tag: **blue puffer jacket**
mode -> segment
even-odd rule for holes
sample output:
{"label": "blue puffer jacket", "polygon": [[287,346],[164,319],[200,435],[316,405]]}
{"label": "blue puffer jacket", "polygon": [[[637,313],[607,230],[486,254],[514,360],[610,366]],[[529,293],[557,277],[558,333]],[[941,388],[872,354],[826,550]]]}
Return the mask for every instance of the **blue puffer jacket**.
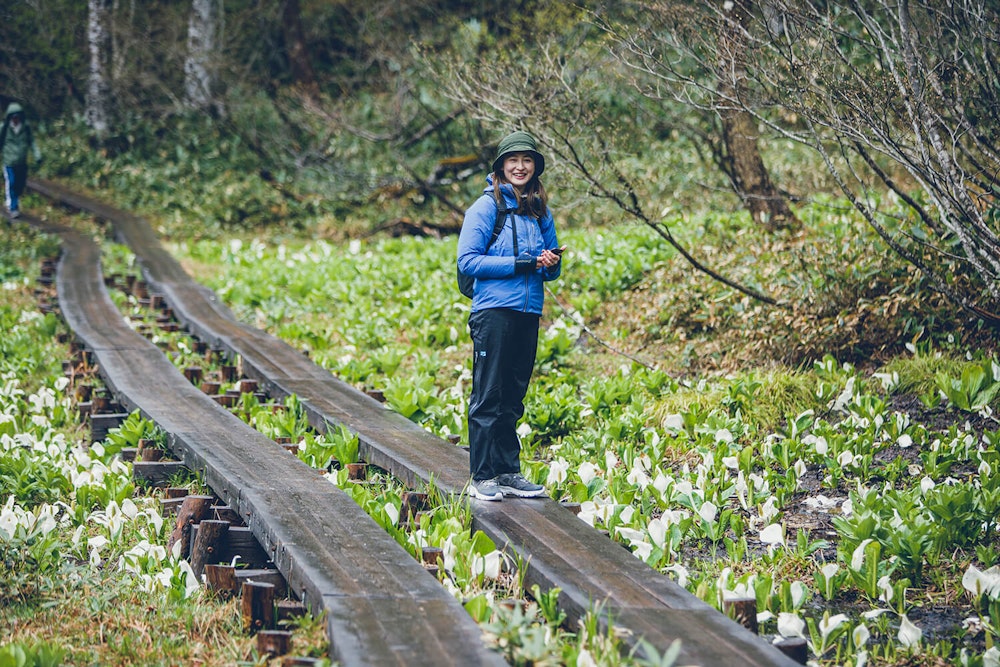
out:
{"label": "blue puffer jacket", "polygon": [[[544,299],[543,282],[557,278],[561,271],[561,262],[555,266],[538,269],[526,274],[515,275],[515,259],[513,249],[511,220],[516,219],[518,249],[520,256],[537,258],[545,248],[557,248],[558,244],[552,213],[548,209],[540,221],[528,216],[512,214],[508,216],[496,241],[487,249],[496,218],[496,207],[491,176],[487,178],[490,184],[484,189],[484,194],[466,212],[458,243],[457,262],[459,270],[475,279],[472,312],[493,308],[504,308],[541,315]],[[503,183],[501,192],[508,208],[513,208],[516,203],[513,187]]]}

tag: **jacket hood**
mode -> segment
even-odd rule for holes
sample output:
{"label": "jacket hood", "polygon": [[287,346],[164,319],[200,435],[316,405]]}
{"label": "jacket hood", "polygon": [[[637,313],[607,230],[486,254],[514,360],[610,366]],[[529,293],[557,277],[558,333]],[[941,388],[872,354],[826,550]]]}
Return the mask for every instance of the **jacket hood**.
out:
{"label": "jacket hood", "polygon": [[[510,207],[518,205],[516,194],[512,185],[503,182],[500,186],[500,192],[506,206]],[[491,197],[495,197],[494,192],[496,186],[493,173],[489,173],[486,177],[487,185],[483,188],[483,193]]]}
{"label": "jacket hood", "polygon": [[19,113],[23,113],[23,107],[19,103],[13,102],[8,105],[5,116],[9,118],[13,115]]}

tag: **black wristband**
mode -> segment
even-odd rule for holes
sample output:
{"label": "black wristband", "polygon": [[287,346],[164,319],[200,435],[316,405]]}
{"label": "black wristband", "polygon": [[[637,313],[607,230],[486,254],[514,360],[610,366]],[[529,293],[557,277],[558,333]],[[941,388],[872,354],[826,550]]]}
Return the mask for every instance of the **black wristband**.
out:
{"label": "black wristband", "polygon": [[525,257],[517,258],[515,262],[515,275],[530,273],[534,271],[537,263],[537,258],[528,256],[530,257]]}

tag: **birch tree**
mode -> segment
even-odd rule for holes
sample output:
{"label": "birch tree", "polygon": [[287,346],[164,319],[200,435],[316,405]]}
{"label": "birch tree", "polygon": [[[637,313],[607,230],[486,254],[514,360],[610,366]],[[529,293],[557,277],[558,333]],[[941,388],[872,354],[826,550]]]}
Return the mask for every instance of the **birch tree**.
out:
{"label": "birch tree", "polygon": [[214,102],[215,71],[213,55],[219,45],[221,31],[222,13],[221,0],[192,0],[188,31],[187,55],[184,64],[184,80],[185,104],[192,109],[208,109]]}
{"label": "birch tree", "polygon": [[110,9],[112,0],[88,0],[88,30],[89,64],[87,94],[85,100],[85,118],[88,125],[97,136],[102,137],[108,133],[110,122],[109,116],[111,87],[110,77],[111,45]]}

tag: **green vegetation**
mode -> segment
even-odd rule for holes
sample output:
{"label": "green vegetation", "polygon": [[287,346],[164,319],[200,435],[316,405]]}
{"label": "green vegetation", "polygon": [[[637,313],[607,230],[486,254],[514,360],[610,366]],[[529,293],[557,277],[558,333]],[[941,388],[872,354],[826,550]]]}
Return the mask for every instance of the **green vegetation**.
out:
{"label": "green vegetation", "polygon": [[[0,343],[0,528],[0,606],[5,610],[0,619],[0,665],[52,667],[59,664],[168,665],[203,661],[213,664],[260,664],[252,638],[244,633],[237,603],[218,601],[201,592],[187,564],[165,550],[172,524],[161,517],[158,494],[134,488],[129,467],[118,454],[143,438],[162,443],[162,432],[134,413],[101,442],[88,442],[84,425],[78,422],[75,393],[84,383],[63,373],[58,359],[70,357],[68,348],[56,339],[66,328],[52,315],[40,315],[32,288],[40,258],[53,254],[53,239],[20,229],[8,232],[18,243],[0,250],[6,271],[24,278],[4,282],[0,310],[5,332]],[[308,619],[298,621],[295,643],[302,652],[324,653],[326,642],[322,627],[307,629]]]}
{"label": "green vegetation", "polygon": [[[566,278],[555,286],[522,432],[527,475],[547,485],[552,496],[582,504],[581,518],[608,531],[652,566],[674,574],[686,587],[714,605],[744,589],[754,591],[766,633],[806,636],[814,655],[837,663],[864,650],[875,664],[889,664],[922,650],[949,658],[990,648],[996,635],[986,616],[984,633],[966,632],[948,617],[973,615],[977,606],[959,593],[971,567],[991,568],[996,547],[993,442],[999,437],[991,412],[999,383],[991,353],[956,342],[955,333],[915,333],[865,358],[866,349],[855,345],[837,351],[865,366],[783,347],[807,334],[818,348],[843,340],[832,315],[825,328],[781,329],[768,311],[746,312],[744,300],[708,284],[702,286],[718,324],[663,327],[678,340],[637,329],[642,316],[609,318],[607,312],[624,313],[620,290],[640,284],[649,272],[676,272],[678,257],[642,252],[649,232],[625,226],[606,233],[568,231]],[[454,243],[408,238],[341,244],[261,238],[240,243],[176,245],[183,260],[216,270],[202,275],[245,320],[265,325],[359,388],[383,388],[393,407],[437,434],[464,433],[464,402],[470,377],[464,333],[465,303],[454,288],[450,262]],[[899,294],[872,325],[879,332],[912,331],[918,316],[899,305],[909,298]],[[783,253],[769,254],[755,248],[753,270],[787,276]],[[664,305],[686,301],[681,286],[660,291],[653,283],[643,287],[645,300]],[[692,352],[693,341],[726,352],[706,359]],[[739,247],[729,246],[733,266],[751,260]],[[627,358],[596,342],[597,338],[631,353]],[[728,331],[738,321],[747,322],[744,336]],[[603,258],[622,257],[607,274]],[[945,599],[953,614],[931,611]],[[636,273],[624,261],[644,258]],[[780,333],[784,343],[761,343]],[[794,367],[781,362],[793,354]]]}
{"label": "green vegetation", "polygon": [[[928,301],[918,274],[905,290],[884,294],[871,278],[895,263],[856,222],[818,206],[807,216],[818,224],[794,238],[772,239],[755,230],[692,220],[688,234],[735,271],[786,291],[790,308],[766,308],[687,270],[676,253],[657,249],[647,228],[567,229],[561,236],[570,247],[564,279],[553,285],[522,434],[526,472],[558,498],[582,504],[581,518],[608,531],[650,565],[672,574],[691,591],[715,605],[744,589],[755,592],[764,633],[806,636],[815,655],[836,662],[865,650],[874,664],[891,664],[920,649],[952,659],[964,649],[974,658],[992,647],[991,602],[961,595],[962,581],[994,566],[998,547],[992,526],[994,463],[986,453],[997,438],[991,413],[998,384],[988,339],[975,329],[960,335],[947,308]],[[381,389],[392,407],[440,436],[465,433],[464,403],[470,379],[465,328],[467,304],[453,285],[454,239],[378,238],[363,241],[305,240],[280,227],[223,241],[177,238],[171,249],[244,320],[278,334],[360,389]],[[335,430],[322,438],[310,433],[294,409],[263,409],[246,393],[234,409],[269,435],[301,441],[298,454],[320,468],[351,457],[351,440]],[[542,648],[533,637],[544,617],[489,603],[499,596],[464,593],[468,609],[522,656],[567,649]],[[796,272],[809,265],[807,247],[840,239],[836,246],[854,261],[833,281],[833,263],[805,289]],[[402,490],[389,485],[383,495],[355,498],[393,533]],[[181,369],[199,359],[182,335],[151,333]],[[797,304],[839,294],[827,316],[798,319]],[[107,252],[109,272],[134,271],[130,253],[112,244]],[[950,619],[979,611],[984,630],[976,634]],[[115,298],[127,315],[149,319],[131,299],[119,293]],[[859,311],[872,313],[864,324],[850,318]],[[437,534],[431,518],[424,518],[426,535]],[[933,612],[945,599],[955,613]],[[429,515],[445,518],[456,509],[439,509]],[[730,242],[734,230],[750,244]],[[933,325],[920,313],[936,309]],[[396,537],[412,547],[410,532]]]}
{"label": "green vegetation", "polygon": [[[581,503],[580,516],[714,606],[732,596],[755,596],[764,635],[803,636],[818,664],[992,666],[1000,662],[1000,539],[997,534],[1000,365],[996,342],[996,115],[996,8],[974,16],[959,3],[857,4],[769,2],[772,21],[751,2],[745,44],[726,27],[743,3],[583,3],[518,2],[474,12],[463,3],[297,2],[312,74],[294,69],[278,3],[227,3],[227,39],[217,54],[223,73],[210,110],[180,100],[188,12],[172,4],[115,10],[115,114],[109,134],[93,135],[72,92],[87,62],[80,2],[34,3],[0,25],[0,80],[8,90],[43,90],[29,105],[47,160],[36,173],[63,180],[148,217],[187,270],[216,291],[243,321],[272,331],[360,389],[381,391],[391,407],[437,435],[465,437],[465,403],[471,379],[465,301],[454,287],[454,239],[463,209],[479,192],[493,141],[515,125],[536,132],[548,156],[546,183],[566,253],[563,277],[552,285],[522,432],[525,472],[559,499]],[[5,387],[19,386],[18,410],[3,406],[0,439],[33,430],[35,417],[73,433],[53,367],[58,319],[32,310],[28,265],[55,252],[54,243],[13,226],[0,235],[0,357]],[[562,645],[542,641],[560,626],[551,591],[536,591],[530,607],[500,604],[464,564],[466,608],[506,646],[511,661],[573,664],[585,651],[601,664],[615,664],[615,648],[590,627],[565,628]],[[347,482],[336,464],[358,456],[348,432],[311,433],[292,403],[274,410],[245,395],[234,409],[270,436],[299,442],[298,455],[328,474],[411,548],[421,540],[391,520],[403,489],[384,479],[385,495]],[[24,610],[65,631],[64,637],[22,629],[19,612],[4,612],[1,654],[48,660],[77,641],[77,627],[28,594],[37,589],[58,602],[67,575],[43,534],[9,538],[36,542],[5,562],[26,600]],[[3,488],[26,518],[67,501],[67,523],[131,494],[125,482],[87,491],[75,507],[64,473],[40,465],[31,450],[4,447]],[[417,529],[445,540],[440,518],[483,560],[494,551],[467,534],[461,508],[444,503]],[[775,191],[739,198],[734,160],[758,151]],[[147,330],[180,368],[207,360],[180,336]],[[201,625],[207,655],[246,656],[241,637],[215,641],[213,626]],[[747,209],[774,194],[794,207],[794,223]],[[110,245],[105,260],[119,272],[135,270],[126,250]],[[105,567],[99,587],[116,592],[124,573]],[[724,137],[759,133],[755,149],[733,147]],[[158,637],[149,653],[172,654],[172,637]],[[60,216],[29,194],[25,210]],[[138,305],[118,294],[123,313],[141,316]],[[125,633],[123,656],[146,635]],[[387,45],[384,34],[410,37]]]}

